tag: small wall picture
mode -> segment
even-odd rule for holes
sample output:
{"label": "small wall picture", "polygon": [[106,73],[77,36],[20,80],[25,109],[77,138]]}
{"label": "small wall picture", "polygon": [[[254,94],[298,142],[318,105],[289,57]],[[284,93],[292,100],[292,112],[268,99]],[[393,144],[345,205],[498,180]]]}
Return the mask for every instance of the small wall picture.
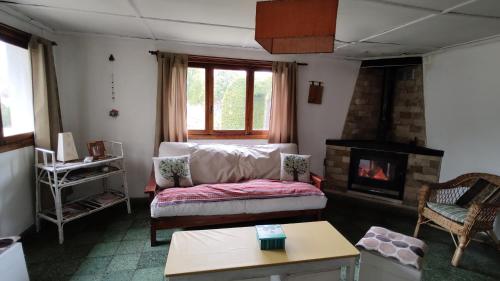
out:
{"label": "small wall picture", "polygon": [[88,149],[89,155],[93,157],[94,160],[98,160],[101,159],[106,158],[105,150],[105,146],[103,141],[94,141],[96,142],[91,142],[87,143],[87,147]]}
{"label": "small wall picture", "polygon": [[322,82],[316,81],[310,81],[310,86],[309,90],[308,103],[317,104],[321,104],[322,102],[322,95],[323,89]]}

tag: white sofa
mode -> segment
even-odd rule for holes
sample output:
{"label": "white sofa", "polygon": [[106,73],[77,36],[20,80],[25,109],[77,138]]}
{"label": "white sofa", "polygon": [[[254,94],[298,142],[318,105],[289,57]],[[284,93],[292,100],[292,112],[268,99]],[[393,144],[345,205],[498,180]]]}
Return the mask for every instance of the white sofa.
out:
{"label": "white sofa", "polygon": [[[293,196],[281,198],[234,200],[225,201],[162,205],[157,203],[161,191],[154,180],[154,173],[144,191],[149,194],[151,202],[151,242],[153,246],[156,242],[156,230],[165,228],[198,226],[286,217],[299,216],[312,216],[319,217],[327,202],[326,196],[321,192],[317,192],[321,185],[322,178],[311,174],[311,187],[315,187],[315,194],[310,196]],[[190,166],[193,183],[196,186],[209,184],[215,188],[227,187],[227,183],[238,183],[246,180],[261,179],[269,179],[272,185],[283,184],[284,189],[289,185],[279,182],[280,176],[280,153],[297,153],[297,146],[293,144],[239,145],[202,144],[163,142],[160,146],[159,156],[172,156],[191,155]],[[183,189],[188,191],[189,187]]]}

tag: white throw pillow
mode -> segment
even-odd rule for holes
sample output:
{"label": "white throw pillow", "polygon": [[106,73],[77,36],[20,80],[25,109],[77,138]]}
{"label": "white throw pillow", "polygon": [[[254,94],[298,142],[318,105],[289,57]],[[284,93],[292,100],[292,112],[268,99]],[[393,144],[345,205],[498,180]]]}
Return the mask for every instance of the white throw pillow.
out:
{"label": "white throw pillow", "polygon": [[290,154],[281,153],[281,161],[280,180],[287,181],[291,181],[310,182],[310,155],[306,155]]}
{"label": "white throw pillow", "polygon": [[193,186],[190,169],[190,155],[185,155],[183,156],[153,157],[154,168],[155,172],[155,179],[158,186],[162,188],[173,187],[182,187]]}

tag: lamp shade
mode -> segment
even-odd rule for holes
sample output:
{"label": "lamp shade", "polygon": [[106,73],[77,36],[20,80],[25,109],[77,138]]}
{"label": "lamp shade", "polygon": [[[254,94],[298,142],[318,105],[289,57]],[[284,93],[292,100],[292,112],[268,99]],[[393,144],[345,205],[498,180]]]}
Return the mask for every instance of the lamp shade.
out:
{"label": "lamp shade", "polygon": [[78,155],[76,149],[73,136],[71,132],[66,132],[62,133],[58,133],[58,139],[57,160],[60,161],[65,162],[78,159]]}
{"label": "lamp shade", "polygon": [[338,5],[338,0],[278,0],[274,1],[267,1],[257,2],[256,13],[255,40],[265,49],[272,54],[289,54],[312,53],[331,53],[334,49],[334,43]]}

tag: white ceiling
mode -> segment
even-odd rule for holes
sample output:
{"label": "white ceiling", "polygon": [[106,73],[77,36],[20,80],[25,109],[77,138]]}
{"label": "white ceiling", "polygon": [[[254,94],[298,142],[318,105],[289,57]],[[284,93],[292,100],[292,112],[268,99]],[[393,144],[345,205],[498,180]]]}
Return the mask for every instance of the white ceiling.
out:
{"label": "white ceiling", "polygon": [[[102,34],[138,38],[179,41],[190,43],[261,49],[254,39],[255,3],[259,0],[79,0],[16,0],[4,1],[0,0],[0,9],[14,10],[55,32]],[[500,35],[500,0],[340,0],[337,23],[335,55],[363,58],[422,54],[443,48],[489,38]]]}

